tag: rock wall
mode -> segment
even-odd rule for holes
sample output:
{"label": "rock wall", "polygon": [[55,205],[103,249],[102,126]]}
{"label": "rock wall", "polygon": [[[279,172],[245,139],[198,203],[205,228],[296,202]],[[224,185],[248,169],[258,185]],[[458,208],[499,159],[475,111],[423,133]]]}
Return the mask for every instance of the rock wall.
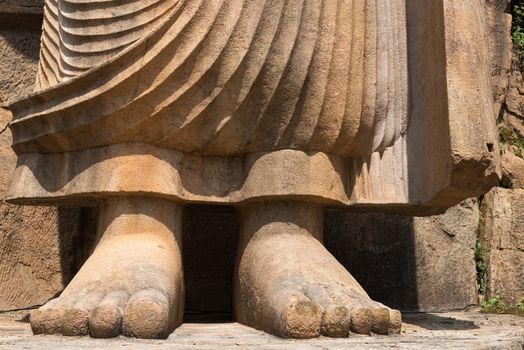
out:
{"label": "rock wall", "polygon": [[469,199],[450,209],[443,215],[427,217],[412,217],[375,213],[371,214],[355,213],[328,213],[325,221],[326,245],[363,286],[373,299],[380,300],[390,306],[406,310],[438,311],[463,308],[468,305],[476,303],[476,273],[474,261],[474,251],[479,215],[478,204],[475,199]]}
{"label": "rock wall", "polygon": [[[15,206],[0,202],[0,311],[27,307],[42,304],[61,291],[81,264],[87,253],[82,247],[88,245],[81,233],[85,230],[93,230],[89,212],[78,209],[68,208]],[[11,118],[10,112],[5,108],[7,102],[32,91],[35,79],[38,59],[42,13],[40,1],[0,1],[0,50],[1,54],[0,75],[0,200],[4,197],[17,159],[11,148],[11,134],[7,126]]]}
{"label": "rock wall", "polygon": [[498,23],[499,30],[492,30],[491,50],[493,53],[494,69],[492,73],[493,84],[499,88],[495,98],[499,103],[500,108],[498,116],[502,157],[502,176],[501,187],[494,188],[481,199],[480,241],[483,252],[486,269],[485,284],[485,298],[499,297],[508,304],[513,305],[524,300],[524,82],[522,73],[524,64],[508,45],[509,31],[507,22],[508,0],[500,1],[488,1],[490,6],[492,23]]}
{"label": "rock wall", "polygon": [[481,243],[484,249],[484,256],[487,269],[486,288],[486,294],[487,298],[498,295],[507,303],[513,305],[524,299],[524,189],[506,189],[497,187],[484,196],[482,207],[483,218],[480,233]]}

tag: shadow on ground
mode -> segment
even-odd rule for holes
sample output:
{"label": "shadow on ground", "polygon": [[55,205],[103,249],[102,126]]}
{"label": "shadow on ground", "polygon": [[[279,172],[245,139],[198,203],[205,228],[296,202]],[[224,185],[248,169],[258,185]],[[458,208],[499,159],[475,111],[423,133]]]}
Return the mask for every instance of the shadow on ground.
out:
{"label": "shadow on ground", "polygon": [[468,330],[479,329],[480,327],[476,325],[473,321],[467,320],[459,319],[449,316],[441,316],[436,314],[428,313],[403,313],[403,321],[408,324],[417,326],[423,328],[427,330]]}

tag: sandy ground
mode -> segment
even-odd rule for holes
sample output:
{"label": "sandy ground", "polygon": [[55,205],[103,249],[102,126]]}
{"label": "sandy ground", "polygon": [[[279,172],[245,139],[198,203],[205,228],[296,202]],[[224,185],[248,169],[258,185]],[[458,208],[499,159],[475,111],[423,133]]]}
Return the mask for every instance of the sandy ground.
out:
{"label": "sandy ground", "polygon": [[87,337],[33,336],[27,319],[27,312],[0,314],[0,349],[76,349],[80,348],[91,349],[243,349],[407,349],[501,349],[524,350],[524,318],[510,315],[487,315],[474,312],[439,313],[424,313],[404,314],[403,334],[391,336],[361,336],[354,335],[345,339],[322,338],[310,340],[291,340],[281,339],[236,323],[185,323],[165,340],[140,340],[121,337],[107,340],[93,339]]}

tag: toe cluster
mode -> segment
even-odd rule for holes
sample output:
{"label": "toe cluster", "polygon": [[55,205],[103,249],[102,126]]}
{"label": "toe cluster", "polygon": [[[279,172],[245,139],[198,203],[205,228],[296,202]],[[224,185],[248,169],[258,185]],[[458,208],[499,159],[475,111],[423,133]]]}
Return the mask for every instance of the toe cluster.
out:
{"label": "toe cluster", "polygon": [[296,294],[281,311],[281,324],[280,335],[289,338],[313,338],[321,335],[329,337],[348,337],[351,333],[362,334],[400,334],[402,321],[400,312],[389,308],[379,303],[371,301],[365,302],[361,305],[342,305],[332,304],[323,306],[302,294],[298,298]]}
{"label": "toe cluster", "polygon": [[166,338],[174,328],[174,323],[170,304],[166,295],[156,290],[143,290],[130,295],[125,291],[120,290],[103,295],[96,293],[88,295],[78,295],[71,297],[62,297],[52,300],[39,309],[32,311],[30,317],[31,327],[34,334],[62,334],[68,336],[90,335],[97,338],[106,338],[115,337],[121,334],[126,336],[144,338]]}

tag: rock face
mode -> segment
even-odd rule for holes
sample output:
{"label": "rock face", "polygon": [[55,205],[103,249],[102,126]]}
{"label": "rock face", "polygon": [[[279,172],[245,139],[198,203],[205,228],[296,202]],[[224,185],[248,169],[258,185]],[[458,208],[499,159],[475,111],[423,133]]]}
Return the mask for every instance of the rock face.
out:
{"label": "rock face", "polygon": [[[36,206],[31,207],[0,203],[0,311],[31,307],[43,304],[61,291],[74,275],[90,252],[92,235],[96,218],[94,211],[77,209]],[[0,135],[0,198],[4,197],[16,163],[16,156],[10,147],[11,143],[10,129],[5,128]],[[0,108],[0,121],[6,126],[11,117],[7,110]]]}
{"label": "rock face", "polygon": [[372,296],[389,305],[405,310],[431,311],[435,310],[458,309],[476,303],[476,274],[473,249],[475,245],[479,215],[477,200],[470,199],[450,209],[443,215],[427,217],[410,217],[397,215],[329,212],[325,219],[326,245],[340,262],[347,268]]}
{"label": "rock face", "polygon": [[[506,94],[502,95],[502,107],[499,114],[499,125],[502,149],[502,178],[501,185],[506,188],[496,187],[483,197],[481,208],[482,214],[480,235],[481,245],[485,251],[486,277],[486,297],[500,296],[507,304],[514,304],[521,301],[524,297],[524,286],[523,282],[524,260],[523,246],[524,238],[524,220],[523,216],[524,206],[524,162],[522,148],[524,144],[524,85],[522,75],[522,65],[517,54],[513,54],[508,76],[506,68],[497,70],[500,86],[507,80]],[[500,2],[499,6],[494,1],[491,6],[494,17],[502,18],[502,10],[506,2]],[[507,55],[498,55],[497,67],[507,67]],[[505,45],[501,37],[498,45]]]}
{"label": "rock face", "polygon": [[491,66],[491,73],[494,101],[494,117],[499,115],[502,106],[505,102],[512,59],[511,27],[512,19],[509,13],[510,0],[486,0],[486,17],[489,30],[488,38]]}
{"label": "rock face", "polygon": [[[522,118],[524,115],[524,83],[521,71],[520,70],[520,63],[517,57],[515,55],[513,58],[508,91],[505,102],[507,110],[508,117],[514,117],[508,119],[508,124],[512,126],[514,125],[517,129],[521,130],[522,124]],[[517,123],[515,119],[519,120],[520,118],[520,123]]]}
{"label": "rock face", "polygon": [[2,63],[0,66],[0,104],[5,107],[8,102],[25,95],[33,91],[38,66],[39,38],[41,23],[41,15],[30,13],[26,13],[24,8],[16,6],[9,6],[14,2],[0,1],[0,50],[2,53]]}
{"label": "rock face", "polygon": [[[93,232],[93,219],[90,212],[71,208],[39,207],[25,207],[0,202],[0,311],[27,307],[43,304],[62,290],[82,264],[90,250],[89,237],[88,231]],[[5,129],[0,135],[0,198],[4,198],[17,158],[10,148],[11,138],[9,129]],[[10,118],[10,114],[4,109],[0,109],[1,122],[6,126]],[[86,237],[82,236],[79,232],[84,232]]]}
{"label": "rock face", "polygon": [[484,196],[482,207],[483,220],[481,227],[481,241],[484,248],[487,268],[487,279],[486,283],[487,297],[498,295],[509,304],[515,304],[524,299],[524,189],[511,189],[495,188]]}
{"label": "rock face", "polygon": [[524,159],[516,155],[509,149],[508,149],[503,152],[502,157],[502,183],[507,185],[507,187],[518,189],[524,189]]}
{"label": "rock face", "polygon": [[451,208],[443,215],[424,218],[414,218],[415,243],[417,259],[415,263],[418,271],[417,279],[418,305],[419,309],[425,310],[460,309],[477,302],[476,287],[476,270],[474,264],[474,249],[478,227],[479,214],[478,203],[475,199],[471,199]]}
{"label": "rock face", "polygon": [[[0,311],[27,307],[43,304],[62,290],[78,269],[89,252],[89,235],[84,236],[79,233],[84,229],[93,231],[91,213],[74,209],[47,207],[24,207],[0,202]],[[37,69],[41,21],[41,3],[37,1],[0,1],[0,50],[2,54],[2,61],[0,65],[0,199],[4,200],[16,163],[16,156],[11,147],[12,140],[11,133],[7,126],[11,119],[11,114],[5,107],[8,101],[30,93],[33,89]]]}

